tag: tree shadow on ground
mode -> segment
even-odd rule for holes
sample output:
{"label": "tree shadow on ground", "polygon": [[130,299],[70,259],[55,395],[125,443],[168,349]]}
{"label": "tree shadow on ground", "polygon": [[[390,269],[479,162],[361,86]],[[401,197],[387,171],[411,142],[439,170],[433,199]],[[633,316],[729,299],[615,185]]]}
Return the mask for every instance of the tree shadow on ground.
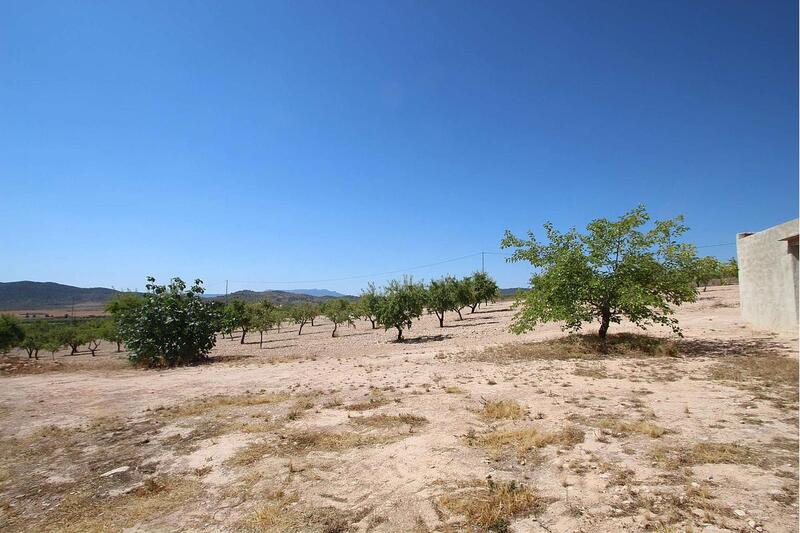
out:
{"label": "tree shadow on ground", "polygon": [[426,335],[415,337],[407,338],[400,341],[396,340],[392,342],[403,344],[417,344],[429,342],[438,342],[453,338],[452,335]]}
{"label": "tree shadow on ground", "polygon": [[686,357],[714,357],[737,356],[754,356],[783,351],[790,349],[786,343],[763,337],[762,338],[738,339],[683,339],[675,341],[680,355]]}
{"label": "tree shadow on ground", "polygon": [[444,325],[443,328],[456,328],[461,327],[478,326],[494,324],[498,324],[500,321],[486,321],[482,322],[461,323],[451,324]]}

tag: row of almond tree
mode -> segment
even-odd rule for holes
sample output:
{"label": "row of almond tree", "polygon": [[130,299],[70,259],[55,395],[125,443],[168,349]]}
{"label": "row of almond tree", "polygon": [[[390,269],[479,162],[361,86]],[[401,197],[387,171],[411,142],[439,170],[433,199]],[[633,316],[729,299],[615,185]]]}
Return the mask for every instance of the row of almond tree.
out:
{"label": "row of almond tree", "polygon": [[244,343],[248,332],[258,332],[260,336],[259,344],[263,343],[263,333],[279,328],[287,320],[299,325],[298,334],[302,335],[303,327],[309,323],[313,326],[317,316],[325,316],[333,325],[332,336],[336,337],[339,326],[355,326],[355,320],[362,319],[369,321],[373,329],[381,326],[387,329],[397,329],[397,339],[402,341],[404,329],[410,329],[414,319],[419,318],[426,310],[438,317],[440,327],[444,327],[445,313],[450,312],[455,313],[462,319],[462,311],[468,307],[473,313],[482,303],[493,301],[499,296],[499,287],[493,279],[483,272],[477,272],[470,276],[459,279],[451,276],[444,277],[426,284],[415,282],[410,278],[390,281],[384,289],[378,290],[371,282],[358,299],[342,298],[332,299],[320,304],[306,302],[282,307],[265,300],[252,304],[239,300],[230,301],[223,307],[220,330],[222,335],[232,337],[233,331],[241,331],[240,343]]}
{"label": "row of almond tree", "polygon": [[326,317],[333,325],[332,336],[336,337],[340,326],[355,326],[356,320],[363,319],[371,323],[372,328],[397,329],[397,341],[403,341],[403,331],[411,328],[413,321],[427,311],[436,314],[440,327],[444,326],[445,313],[454,312],[462,319],[462,311],[468,307],[473,312],[483,303],[494,301],[500,292],[494,280],[482,271],[460,279],[449,276],[423,284],[408,278],[392,281],[379,291],[371,282],[359,298],[336,298],[320,304],[307,303],[279,306],[265,300],[253,303],[236,300],[226,303],[204,299],[202,285],[198,279],[189,290],[183,281],[176,278],[168,285],[156,285],[154,278],[148,278],[148,291],[144,296],[127,292],[113,299],[106,308],[112,318],[99,318],[60,320],[21,320],[9,315],[0,315],[0,353],[16,347],[26,351],[29,358],[39,358],[39,351],[46,350],[53,354],[65,347],[69,347],[71,355],[76,355],[82,345],[94,356],[103,340],[116,344],[117,352],[125,344],[132,362],[146,366],[171,366],[206,358],[218,334],[233,338],[233,331],[241,331],[240,343],[244,343],[248,332],[259,332],[259,346],[263,345],[264,332],[280,329],[286,321],[299,325],[298,334],[302,334],[303,327],[320,316]]}

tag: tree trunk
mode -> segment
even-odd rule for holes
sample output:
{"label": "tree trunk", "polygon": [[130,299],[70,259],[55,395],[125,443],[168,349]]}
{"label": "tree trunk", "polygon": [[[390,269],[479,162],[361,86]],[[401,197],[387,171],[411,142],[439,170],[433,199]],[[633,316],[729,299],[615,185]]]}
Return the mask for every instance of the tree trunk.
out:
{"label": "tree trunk", "polygon": [[338,323],[334,322],[334,328],[332,332],[332,337],[334,337],[336,336],[337,326],[338,328]]}
{"label": "tree trunk", "polygon": [[463,320],[463,315],[462,317],[461,309],[457,309],[456,311],[457,311],[459,318],[459,320]]}
{"label": "tree trunk", "polygon": [[402,328],[400,327],[396,327],[398,331],[397,341],[401,341],[403,340],[402,333]]}
{"label": "tree trunk", "polygon": [[610,323],[611,314],[609,309],[603,309],[601,312],[601,323],[599,331],[599,336],[602,340],[606,338]]}
{"label": "tree trunk", "polygon": [[242,332],[241,341],[240,339],[240,344],[244,344],[245,340],[245,335],[246,337],[247,330],[243,329]]}
{"label": "tree trunk", "polygon": [[118,341],[116,342],[117,346],[117,350],[116,350],[118,353],[121,352],[121,342]]}
{"label": "tree trunk", "polygon": [[479,304],[479,302],[473,305],[469,306],[471,307],[471,314],[474,313]]}
{"label": "tree trunk", "polygon": [[436,315],[439,321],[439,327],[442,328],[443,328],[444,313],[443,311],[440,315],[437,311],[436,314]]}
{"label": "tree trunk", "polygon": [[371,323],[372,329],[376,329],[375,320],[376,319],[370,318],[369,319]]}
{"label": "tree trunk", "polygon": [[78,345],[74,344],[70,344],[71,350],[70,356],[71,355],[75,355],[77,351]]}
{"label": "tree trunk", "polygon": [[34,354],[35,359],[38,360],[38,353],[39,349],[35,349]]}
{"label": "tree trunk", "polygon": [[259,347],[260,349],[263,348],[263,331],[260,331],[260,336]]}
{"label": "tree trunk", "polygon": [[300,327],[298,333],[298,335],[301,335],[302,329],[305,323],[303,322],[304,323],[300,323]]}
{"label": "tree trunk", "polygon": [[315,326],[314,321],[316,319],[312,318],[311,321],[311,326],[313,327]]}

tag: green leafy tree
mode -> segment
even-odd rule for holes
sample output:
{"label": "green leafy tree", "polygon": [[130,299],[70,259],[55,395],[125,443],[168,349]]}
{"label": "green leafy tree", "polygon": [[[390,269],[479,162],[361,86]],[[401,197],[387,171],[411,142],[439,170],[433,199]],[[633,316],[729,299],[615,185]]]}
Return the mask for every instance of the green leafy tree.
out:
{"label": "green leafy tree", "polygon": [[727,284],[733,280],[738,280],[738,264],[736,258],[732,258],[726,262],[721,264],[720,270],[720,274],[721,284]]}
{"label": "green leafy tree", "polygon": [[135,312],[125,315],[120,324],[120,328],[124,342],[129,351],[129,359],[133,364],[150,367],[170,367],[204,361],[215,344],[216,332],[219,325],[219,316],[215,306],[202,298],[203,290],[201,279],[195,280],[194,285],[187,290],[187,285],[179,278],[172,279],[169,285],[157,285],[154,278],[148,277],[147,292],[144,296],[142,304]]}
{"label": "green leafy tree", "polygon": [[310,308],[309,313],[309,320],[312,327],[314,327],[316,318],[321,314],[323,314],[322,305],[312,303],[308,304]]}
{"label": "green leafy tree", "polygon": [[705,292],[709,283],[714,279],[721,278],[722,265],[717,258],[710,256],[705,256],[696,260],[693,265],[693,275],[694,281],[698,287],[703,287],[703,291]]}
{"label": "green leafy tree", "polygon": [[116,344],[116,352],[121,352],[121,346],[123,339],[119,327],[118,322],[112,318],[112,319],[103,320],[99,327],[100,338]]}
{"label": "green leafy tree", "polygon": [[253,329],[259,332],[260,336],[259,343],[259,348],[263,348],[263,333],[271,329],[280,322],[281,318],[277,308],[273,304],[267,300],[263,300],[252,307],[252,314],[253,318],[252,325]]}
{"label": "green leafy tree", "polygon": [[23,324],[24,338],[18,345],[26,351],[29,359],[34,358],[38,360],[38,353],[45,345],[48,337],[51,333],[48,325],[45,321],[39,320],[35,320]]}
{"label": "green leafy tree", "polygon": [[401,283],[394,279],[386,286],[377,317],[378,321],[386,329],[394,328],[398,331],[397,341],[403,341],[403,328],[411,329],[413,319],[421,317],[426,301],[426,291],[422,285],[414,282],[411,278],[405,278]]}
{"label": "green leafy tree", "polygon": [[63,344],[59,335],[56,327],[50,327],[48,334],[45,338],[43,343],[42,348],[50,352],[52,356],[53,360],[55,360],[55,353],[63,347]]}
{"label": "green leafy tree", "polygon": [[107,340],[116,344],[116,351],[121,352],[122,337],[120,331],[119,325],[124,315],[131,313],[135,313],[143,303],[143,299],[140,294],[131,292],[125,292],[117,295],[110,300],[106,306],[106,311],[111,315],[112,319],[111,323],[106,323],[100,330],[103,339]]}
{"label": "green leafy tree", "polygon": [[455,278],[449,276],[436,280],[432,280],[429,284],[426,290],[426,306],[429,311],[433,311],[439,321],[439,327],[444,327],[444,321],[445,313],[454,309],[457,307],[457,295],[456,290],[458,282]]}
{"label": "green leafy tree", "polygon": [[322,314],[328,318],[334,325],[331,337],[335,337],[339,324],[348,324],[355,327],[354,319],[356,316],[356,312],[350,301],[344,298],[339,298],[325,302],[321,309]]}
{"label": "green leafy tree", "polygon": [[474,299],[473,294],[474,294],[471,277],[467,277],[462,279],[456,279],[453,283],[452,289],[454,298],[452,311],[457,313],[459,317],[459,320],[463,320],[462,310],[466,307],[469,307]]}
{"label": "green leafy tree", "polygon": [[468,280],[468,284],[470,299],[469,306],[471,309],[471,313],[474,313],[477,307],[482,303],[486,304],[495,301],[499,295],[499,288],[497,284],[489,275],[484,272],[475,272]]}
{"label": "green leafy tree", "polygon": [[59,338],[62,345],[70,346],[71,351],[69,355],[76,355],[79,347],[89,341],[87,329],[78,322],[73,320],[72,322],[65,324],[58,329]]}
{"label": "green leafy tree", "polygon": [[579,330],[583,323],[596,319],[600,322],[599,337],[605,338],[610,324],[626,318],[642,329],[651,324],[663,324],[680,334],[678,323],[672,316],[671,306],[696,299],[696,290],[693,283],[694,246],[676,243],[686,230],[681,217],[652,223],[651,229],[641,230],[651,219],[642,205],[613,221],[603,218],[589,222],[586,233],[578,233],[574,228],[562,234],[549,223],[544,225],[549,243],[542,245],[530,231],[527,239],[521,239],[506,231],[501,247],[516,249],[509,261],[527,261],[540,270],[531,276],[530,290],[520,296],[515,305],[520,308],[514,319],[512,331],[521,333],[532,329],[541,322],[564,321],[564,329]]}
{"label": "green leafy tree", "polygon": [[231,331],[235,329],[239,329],[243,332],[240,340],[240,344],[244,344],[247,332],[251,330],[253,326],[253,320],[254,318],[252,308],[247,303],[242,300],[234,299],[227,304],[225,308],[225,315],[227,323],[231,328]]}
{"label": "green leafy tree", "polygon": [[370,282],[368,285],[366,290],[362,290],[361,295],[357,303],[358,315],[370,321],[372,329],[376,329],[377,313],[381,304],[382,296],[376,289],[374,283]]}
{"label": "green leafy tree", "polygon": [[24,340],[25,334],[20,322],[17,318],[11,315],[0,315],[0,353],[6,353],[12,348],[18,345]]}
{"label": "green leafy tree", "polygon": [[291,306],[288,312],[288,316],[294,323],[300,325],[298,335],[301,335],[302,331],[304,325],[312,320],[319,312],[314,306],[306,302],[304,302]]}
{"label": "green leafy tree", "polygon": [[106,325],[105,321],[92,320],[88,320],[80,325],[82,331],[85,338],[85,343],[93,358],[95,356],[101,342],[105,338],[106,330]]}

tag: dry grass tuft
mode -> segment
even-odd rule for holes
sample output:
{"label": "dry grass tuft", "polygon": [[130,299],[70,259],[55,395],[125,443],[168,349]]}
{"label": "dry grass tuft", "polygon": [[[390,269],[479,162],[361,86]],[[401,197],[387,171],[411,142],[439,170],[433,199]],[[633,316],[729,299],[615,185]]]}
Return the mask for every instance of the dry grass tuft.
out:
{"label": "dry grass tuft", "polygon": [[374,409],[381,407],[390,403],[390,399],[380,397],[378,398],[372,398],[365,402],[359,402],[351,404],[344,406],[344,409],[351,411],[364,411]]}
{"label": "dry grass tuft", "polygon": [[352,525],[362,519],[371,509],[367,508],[357,512],[349,512],[329,506],[325,507],[311,507],[299,504],[299,496],[295,493],[287,495],[282,490],[268,495],[269,500],[239,522],[237,530],[248,532],[287,532],[302,531],[318,533],[341,533],[352,531]]}
{"label": "dry grass tuft", "polygon": [[289,456],[306,454],[316,451],[327,451],[340,452],[348,449],[387,442],[393,437],[387,436],[365,435],[347,431],[337,432],[325,430],[309,430],[282,436],[276,441],[271,440],[253,443],[236,452],[225,464],[235,466],[248,466],[267,456]]}
{"label": "dry grass tuft", "polygon": [[165,476],[146,480],[143,485],[128,493],[111,497],[99,498],[93,493],[83,492],[67,495],[58,507],[47,518],[47,529],[56,531],[80,533],[98,531],[117,531],[135,524],[162,518],[165,514],[175,512],[196,502],[202,491],[199,481],[183,478]]}
{"label": "dry grass tuft", "polygon": [[619,437],[634,434],[644,435],[653,438],[659,438],[670,431],[645,419],[633,420],[626,420],[619,416],[609,416],[599,417],[590,417],[574,416],[569,419],[610,432],[614,436]]}
{"label": "dry grass tuft", "polygon": [[584,441],[585,435],[583,431],[571,424],[558,431],[550,432],[541,432],[534,428],[529,428],[513,430],[499,430],[472,437],[467,436],[468,444],[480,446],[487,449],[490,456],[495,460],[499,460],[509,452],[514,452],[519,460],[530,456],[536,449],[551,445],[558,445],[566,447],[571,447]]}
{"label": "dry grass tuft", "polygon": [[695,444],[689,447],[676,447],[672,448],[662,447],[656,448],[651,454],[652,458],[667,468],[676,469],[701,464],[738,464],[761,465],[764,461],[761,456],[749,447],[734,443],[724,443],[705,442]]}
{"label": "dry grass tuft", "polygon": [[424,417],[406,413],[402,413],[398,415],[377,414],[369,416],[355,417],[351,418],[350,421],[357,424],[366,426],[388,428],[406,425],[413,427],[418,427],[427,424],[428,420]]}
{"label": "dry grass tuft", "polygon": [[798,402],[798,388],[799,370],[798,359],[794,356],[788,357],[773,353],[764,353],[757,355],[728,357],[716,363],[711,369],[709,375],[710,379],[724,382],[748,391],[755,392],[757,398],[772,401],[776,407],[796,413]]}
{"label": "dry grass tuft", "polygon": [[491,420],[511,419],[514,420],[523,418],[527,413],[527,409],[514,400],[498,400],[488,401],[482,398],[481,402],[483,407],[481,413],[484,418]]}
{"label": "dry grass tuft", "polygon": [[476,482],[470,487],[456,490],[439,498],[437,502],[441,507],[454,514],[463,516],[468,528],[478,528],[482,531],[507,531],[510,524],[511,519],[529,514],[542,512],[546,507],[548,502],[533,490],[524,485],[518,485],[514,481],[495,483],[489,479],[488,483]]}
{"label": "dry grass tuft", "polygon": [[220,395],[180,405],[169,407],[162,407],[155,409],[156,413],[176,418],[202,415],[211,411],[228,407],[242,407],[277,403],[289,400],[292,396],[287,393],[262,393],[252,394],[247,393],[238,395]]}

